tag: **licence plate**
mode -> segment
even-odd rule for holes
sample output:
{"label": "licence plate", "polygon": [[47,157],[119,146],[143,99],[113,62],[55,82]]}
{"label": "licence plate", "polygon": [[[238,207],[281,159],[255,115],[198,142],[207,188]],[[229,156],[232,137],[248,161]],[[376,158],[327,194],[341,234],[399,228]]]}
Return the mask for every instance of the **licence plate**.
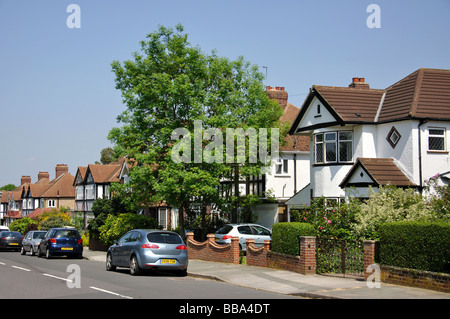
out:
{"label": "licence plate", "polygon": [[71,247],[62,247],[61,250],[73,250],[73,248]]}
{"label": "licence plate", "polygon": [[176,260],[174,259],[161,259],[161,264],[176,264]]}
{"label": "licence plate", "polygon": [[18,245],[18,243],[11,243],[8,245]]}
{"label": "licence plate", "polygon": [[218,240],[219,242],[219,238],[215,238],[216,243]]}

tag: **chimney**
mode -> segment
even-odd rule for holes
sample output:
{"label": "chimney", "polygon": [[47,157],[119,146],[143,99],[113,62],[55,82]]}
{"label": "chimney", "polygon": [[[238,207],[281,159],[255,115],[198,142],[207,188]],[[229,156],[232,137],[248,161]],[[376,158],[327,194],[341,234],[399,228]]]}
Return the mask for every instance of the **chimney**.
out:
{"label": "chimney", "polygon": [[365,82],[365,78],[352,77],[352,83],[348,86],[351,88],[357,88],[370,89],[370,88],[369,84]]}
{"label": "chimney", "polygon": [[279,102],[280,106],[284,109],[286,107],[288,98],[288,94],[286,90],[285,92],[285,87],[278,87],[272,88],[271,86],[267,86],[266,88],[268,95],[270,99],[275,99]]}
{"label": "chimney", "polygon": [[21,179],[21,184],[20,184],[21,186],[27,183],[30,184],[31,184],[31,177],[29,176],[22,176]]}
{"label": "chimney", "polygon": [[47,172],[39,172],[38,175],[38,182],[42,180],[43,179],[49,179],[49,173]]}
{"label": "chimney", "polygon": [[68,173],[68,168],[67,164],[57,164],[56,169],[55,179],[56,178],[57,178],[64,174],[64,173]]}

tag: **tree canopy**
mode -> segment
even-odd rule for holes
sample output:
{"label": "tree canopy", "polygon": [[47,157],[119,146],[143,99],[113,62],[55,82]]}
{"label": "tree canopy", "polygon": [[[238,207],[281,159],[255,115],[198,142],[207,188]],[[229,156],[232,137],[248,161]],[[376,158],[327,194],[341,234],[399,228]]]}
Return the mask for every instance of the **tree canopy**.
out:
{"label": "tree canopy", "polygon": [[[215,51],[208,54],[188,42],[188,36],[180,24],[173,29],[161,26],[140,43],[140,51],[133,53],[133,59],[122,62],[114,61],[112,65],[117,89],[121,91],[126,110],[116,119],[123,125],[110,131],[109,138],[115,145],[115,154],[136,160],[136,164],[130,172],[130,184],[121,189],[143,205],[150,205],[164,201],[170,206],[179,208],[181,229],[183,225],[183,212],[187,212],[193,201],[201,204],[203,217],[206,213],[206,205],[213,203],[219,207],[230,202],[234,198],[223,198],[219,191],[220,182],[225,179],[232,180],[236,174],[243,176],[258,175],[269,162],[260,156],[255,159],[256,141],[259,141],[259,151],[272,143],[278,144],[288,128],[278,121],[283,112],[277,102],[269,99],[262,82],[264,77],[257,67],[245,61],[243,57],[233,60],[218,56]],[[244,138],[252,136],[240,144],[236,132],[244,134]]]}

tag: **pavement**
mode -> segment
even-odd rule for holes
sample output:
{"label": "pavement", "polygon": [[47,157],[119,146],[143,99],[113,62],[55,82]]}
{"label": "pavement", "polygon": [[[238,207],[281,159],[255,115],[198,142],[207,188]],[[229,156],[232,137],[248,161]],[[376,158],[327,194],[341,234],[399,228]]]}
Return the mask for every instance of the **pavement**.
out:
{"label": "pavement", "polygon": [[[289,271],[261,267],[197,260],[189,260],[188,276],[197,277],[220,281],[239,286],[267,291],[275,293],[311,298],[330,299],[450,299],[450,294],[427,289],[381,283],[379,288],[369,288],[366,282],[360,278],[346,278],[324,275],[304,275]],[[100,251],[93,251],[85,247],[83,257],[93,261],[106,262],[106,252]]]}

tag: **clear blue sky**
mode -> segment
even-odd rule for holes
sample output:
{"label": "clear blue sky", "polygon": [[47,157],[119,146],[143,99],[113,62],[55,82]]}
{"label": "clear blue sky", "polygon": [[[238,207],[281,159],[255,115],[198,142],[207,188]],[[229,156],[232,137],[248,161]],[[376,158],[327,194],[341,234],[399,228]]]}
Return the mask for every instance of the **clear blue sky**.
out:
{"label": "clear blue sky", "polygon": [[[113,60],[123,61],[131,58],[131,53],[139,49],[139,42],[159,25],[174,26],[178,23],[183,24],[192,44],[198,45],[206,52],[216,49],[219,55],[234,59],[241,55],[255,65],[268,67],[267,85],[285,87],[289,94],[289,102],[299,107],[313,84],[347,86],[353,76],[365,77],[372,88],[385,88],[421,67],[450,69],[450,0],[419,1],[391,0],[270,1],[262,0],[150,0],[140,1],[82,0],[24,1],[0,0],[0,186],[10,183],[18,185],[22,175],[29,175],[36,183],[38,171],[50,171],[50,177],[54,178],[56,164],[68,164],[70,173],[75,175],[77,168],[99,160],[101,150],[110,145],[107,135],[111,128],[119,125],[115,118],[125,109],[119,91],[115,89],[114,77],[110,65]],[[81,28],[69,29],[66,24],[67,8],[72,2],[81,8]],[[378,4],[381,10],[381,28],[368,29],[366,21],[370,14],[366,12],[367,5]]]}

